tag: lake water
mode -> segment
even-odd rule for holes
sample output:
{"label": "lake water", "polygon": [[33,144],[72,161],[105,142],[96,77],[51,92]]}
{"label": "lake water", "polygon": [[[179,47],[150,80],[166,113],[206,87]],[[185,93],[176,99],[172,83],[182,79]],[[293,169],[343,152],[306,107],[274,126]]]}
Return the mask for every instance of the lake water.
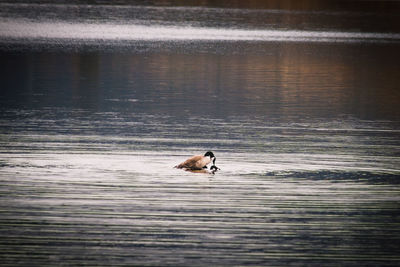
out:
{"label": "lake water", "polygon": [[[144,1],[139,5],[128,5],[123,0],[117,5],[50,4],[45,1],[10,3],[1,1],[0,9],[0,265],[127,265],[214,266],[229,265],[394,266],[400,264],[400,72],[400,37],[398,3],[379,4],[375,2],[341,8],[337,6],[270,6],[259,1],[255,8],[238,2],[232,7],[225,1],[197,6],[177,6],[175,2]],[[192,173],[172,168],[191,155],[204,153],[211,149],[217,157],[216,165],[222,169],[214,174]]]}

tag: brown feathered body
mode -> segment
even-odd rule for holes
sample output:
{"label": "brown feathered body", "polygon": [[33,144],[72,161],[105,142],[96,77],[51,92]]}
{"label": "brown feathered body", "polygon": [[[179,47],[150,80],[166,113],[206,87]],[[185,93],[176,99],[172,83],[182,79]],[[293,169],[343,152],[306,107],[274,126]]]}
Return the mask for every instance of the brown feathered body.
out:
{"label": "brown feathered body", "polygon": [[211,158],[209,156],[197,155],[190,158],[176,166],[175,165],[176,168],[192,170],[201,170],[211,162]]}

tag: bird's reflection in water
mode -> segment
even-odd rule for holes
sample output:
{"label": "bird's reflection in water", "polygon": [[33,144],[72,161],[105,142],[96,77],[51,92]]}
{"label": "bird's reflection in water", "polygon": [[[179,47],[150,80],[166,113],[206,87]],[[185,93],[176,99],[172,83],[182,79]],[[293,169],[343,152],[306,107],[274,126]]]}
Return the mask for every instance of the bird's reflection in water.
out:
{"label": "bird's reflection in water", "polygon": [[222,170],[220,168],[215,165],[212,165],[210,168],[210,169],[205,168],[200,170],[185,169],[183,170],[188,171],[194,173],[198,173],[211,174],[215,174],[217,171]]}

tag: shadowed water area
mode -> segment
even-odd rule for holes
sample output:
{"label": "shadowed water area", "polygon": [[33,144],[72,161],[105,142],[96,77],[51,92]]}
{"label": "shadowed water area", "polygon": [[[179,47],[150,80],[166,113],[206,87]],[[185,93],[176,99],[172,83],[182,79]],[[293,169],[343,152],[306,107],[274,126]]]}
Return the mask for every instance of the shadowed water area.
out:
{"label": "shadowed water area", "polygon": [[[400,10],[397,2],[381,2],[329,4],[254,1],[246,4],[241,1],[188,2],[184,5],[173,1],[117,1],[113,5],[100,1],[90,3],[38,1],[0,2],[0,266],[48,265],[223,266],[229,265],[266,266],[306,265],[311,266],[394,266],[400,264],[400,92],[399,87]],[[187,172],[172,168],[192,155],[205,153],[210,150],[214,152],[219,171],[213,174]]]}

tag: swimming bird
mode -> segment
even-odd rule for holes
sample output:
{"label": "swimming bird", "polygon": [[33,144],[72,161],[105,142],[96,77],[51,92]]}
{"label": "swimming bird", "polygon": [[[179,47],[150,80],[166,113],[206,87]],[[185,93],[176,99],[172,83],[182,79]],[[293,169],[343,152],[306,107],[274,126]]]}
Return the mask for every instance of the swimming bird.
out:
{"label": "swimming bird", "polygon": [[213,161],[213,165],[210,170],[219,169],[219,168],[215,166],[215,162],[216,158],[213,153],[214,152],[209,151],[202,155],[196,155],[190,158],[176,166],[174,167],[176,168],[188,170],[202,170],[207,168],[207,165]]}

